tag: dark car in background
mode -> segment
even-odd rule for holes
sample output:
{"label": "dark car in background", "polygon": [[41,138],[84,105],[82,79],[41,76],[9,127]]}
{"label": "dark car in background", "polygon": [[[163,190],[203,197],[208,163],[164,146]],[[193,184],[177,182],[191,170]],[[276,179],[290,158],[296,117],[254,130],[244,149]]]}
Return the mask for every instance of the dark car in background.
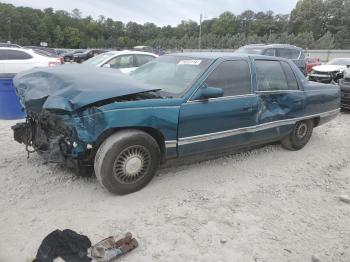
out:
{"label": "dark car in background", "polygon": [[64,62],[69,62],[74,60],[74,55],[80,53],[82,53],[86,50],[82,49],[76,49],[78,50],[74,50],[69,52],[63,53],[63,57],[62,55]]}
{"label": "dark car in background", "polygon": [[96,49],[90,49],[80,53],[78,53],[74,54],[73,58],[74,62],[81,63],[95,56],[103,53],[108,52],[108,50]]}
{"label": "dark car in background", "polygon": [[350,109],[350,68],[348,68],[344,73],[344,77],[339,81],[339,85],[341,89],[341,107],[343,108]]}
{"label": "dark car in background", "polygon": [[240,48],[235,52],[242,53],[260,55],[272,56],[276,57],[280,57],[292,60],[294,62],[304,75],[306,75],[306,67],[305,54],[302,48],[296,46],[284,44],[250,44],[252,45],[247,45]]}

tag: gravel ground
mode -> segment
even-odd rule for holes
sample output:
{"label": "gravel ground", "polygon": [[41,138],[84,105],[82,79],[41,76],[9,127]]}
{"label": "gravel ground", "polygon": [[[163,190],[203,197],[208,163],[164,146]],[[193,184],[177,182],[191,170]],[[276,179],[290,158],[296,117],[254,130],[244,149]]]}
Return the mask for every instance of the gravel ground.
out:
{"label": "gravel ground", "polygon": [[280,145],[270,145],[242,153],[229,155],[213,160],[161,170],[158,176],[142,191],[126,196],[114,196],[103,190],[94,178],[79,178],[70,172],[54,164],[45,164],[39,156],[34,153],[28,160],[23,146],[13,141],[10,127],[15,121],[0,121],[0,195],[0,261],[25,261],[34,256],[43,238],[53,230],[69,228],[89,236],[93,244],[110,235],[119,235],[130,231],[139,239],[140,247],[119,261],[250,261],[254,262],[311,261],[313,255],[321,261],[350,262],[350,205],[339,200],[339,196],[350,195],[350,114],[341,114],[336,120],[316,129],[310,142],[303,150],[296,152],[285,151]]}

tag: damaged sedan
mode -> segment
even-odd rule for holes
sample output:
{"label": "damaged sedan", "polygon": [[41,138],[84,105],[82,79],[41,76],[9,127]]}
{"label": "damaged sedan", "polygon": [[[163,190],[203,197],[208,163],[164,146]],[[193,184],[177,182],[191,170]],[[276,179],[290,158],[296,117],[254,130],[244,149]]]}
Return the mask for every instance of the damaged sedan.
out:
{"label": "damaged sedan", "polygon": [[116,194],[125,194],[134,192],[142,188],[151,181],[160,166],[170,159],[182,158],[197,154],[222,151],[233,148],[239,148],[280,141],[285,148],[291,150],[299,150],[307,144],[312,134],[313,129],[334,118],[338,114],[340,106],[340,87],[307,81],[294,62],[281,58],[253,55],[222,53],[184,53],[162,56],[140,67],[129,75],[122,74],[107,68],[96,68],[72,65],[53,68],[31,70],[15,76],[14,83],[22,104],[27,114],[26,122],[13,126],[15,140],[26,145],[28,152],[36,151],[49,161],[61,163],[77,168],[81,173],[88,173],[88,168],[93,168],[99,182],[109,191]]}

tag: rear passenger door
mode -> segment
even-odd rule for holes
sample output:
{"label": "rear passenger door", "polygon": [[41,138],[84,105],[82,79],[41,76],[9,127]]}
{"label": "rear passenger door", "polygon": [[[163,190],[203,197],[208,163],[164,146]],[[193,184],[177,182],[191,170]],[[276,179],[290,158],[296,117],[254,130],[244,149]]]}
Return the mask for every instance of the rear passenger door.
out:
{"label": "rear passenger door", "polygon": [[178,151],[180,156],[220,149],[227,148],[237,145],[245,144],[249,142],[252,133],[247,132],[247,128],[255,128],[258,110],[258,96],[252,93],[250,63],[246,60],[228,60],[222,62],[208,75],[200,88],[213,87],[222,88],[224,92],[223,96],[218,98],[204,99],[196,99],[199,89],[193,94],[192,98],[181,106],[180,110],[178,136]]}
{"label": "rear passenger door", "polygon": [[275,136],[288,131],[288,127],[287,123],[291,122],[290,120],[303,116],[305,107],[305,95],[297,80],[296,76],[289,62],[284,61],[272,60],[256,59],[255,62],[256,74],[257,80],[256,93],[259,97],[259,107],[258,126],[257,130],[264,130],[260,134],[260,138],[264,137],[266,138]]}

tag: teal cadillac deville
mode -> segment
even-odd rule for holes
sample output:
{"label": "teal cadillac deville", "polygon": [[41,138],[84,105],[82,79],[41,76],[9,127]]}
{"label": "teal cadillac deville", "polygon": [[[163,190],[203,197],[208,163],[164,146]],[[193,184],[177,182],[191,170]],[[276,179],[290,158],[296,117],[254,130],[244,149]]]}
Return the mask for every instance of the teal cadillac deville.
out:
{"label": "teal cadillac deville", "polygon": [[44,69],[36,69],[17,75],[13,82],[27,115],[26,122],[13,126],[15,140],[25,144],[28,152],[37,151],[49,161],[64,163],[70,167],[76,167],[82,173],[87,172],[89,167],[93,168],[100,183],[110,192],[118,194],[127,194],[141,189],[153,178],[159,167],[169,159],[187,157],[191,155],[251,146],[280,140],[284,148],[291,150],[299,150],[307,144],[312,134],[313,129],[336,117],[340,107],[340,91],[337,86],[312,82],[308,82],[293,62],[281,58],[225,53],[183,53],[163,56],[152,61],[137,69],[129,76],[107,68],[93,68],[86,66],[62,66]]}

